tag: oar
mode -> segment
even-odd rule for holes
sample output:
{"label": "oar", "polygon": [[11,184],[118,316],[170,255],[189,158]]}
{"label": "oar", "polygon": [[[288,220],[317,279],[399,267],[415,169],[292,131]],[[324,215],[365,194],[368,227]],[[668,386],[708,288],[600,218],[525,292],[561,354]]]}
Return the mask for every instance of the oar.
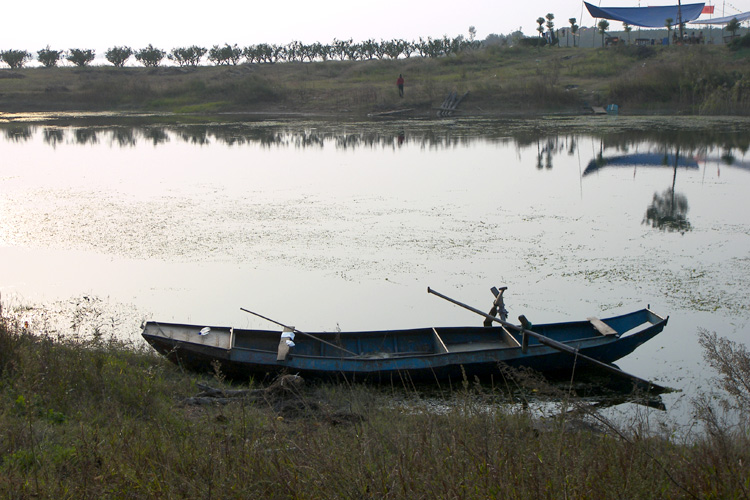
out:
{"label": "oar", "polygon": [[357,354],[342,347],[329,342],[299,330],[293,327],[290,327],[279,322],[264,316],[258,313],[248,310],[244,308],[239,308],[243,311],[251,314],[273,323],[278,325],[289,330],[308,337],[337,349],[345,352],[353,356],[357,356]]}
{"label": "oar", "polygon": [[[578,349],[554,340],[550,338],[526,328],[506,322],[468,305],[446,296],[428,287],[428,292],[475,313],[485,317],[504,326],[536,338],[540,343],[576,357],[616,375],[629,379],[638,385],[647,389],[651,387],[658,390],[665,390],[664,388],[656,384],[636,376],[623,371],[616,367],[580,353]],[[527,323],[524,318],[522,316],[522,323]]]}

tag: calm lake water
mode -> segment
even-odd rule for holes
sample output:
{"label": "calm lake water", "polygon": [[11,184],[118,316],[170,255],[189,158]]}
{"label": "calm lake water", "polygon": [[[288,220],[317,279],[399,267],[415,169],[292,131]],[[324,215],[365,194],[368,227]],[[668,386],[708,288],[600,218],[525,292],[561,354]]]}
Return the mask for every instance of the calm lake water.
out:
{"label": "calm lake water", "polygon": [[709,377],[696,336],[702,329],[746,343],[750,308],[750,119],[587,117],[525,120],[421,120],[377,122],[273,121],[222,117],[222,121],[163,125],[154,117],[0,115],[0,291],[5,311],[29,307],[23,316],[36,326],[64,334],[99,334],[138,339],[143,319],[245,327],[270,326],[239,310],[242,306],[304,330],[348,330],[480,324],[483,319],[426,293],[427,286],[483,309],[490,309],[492,286],[509,286],[506,302],[512,319],[523,313],[534,323],[610,316],[646,306],[671,318],[665,332],[617,364],[624,370],[683,391],[664,397],[668,407],[677,407],[696,394]]}

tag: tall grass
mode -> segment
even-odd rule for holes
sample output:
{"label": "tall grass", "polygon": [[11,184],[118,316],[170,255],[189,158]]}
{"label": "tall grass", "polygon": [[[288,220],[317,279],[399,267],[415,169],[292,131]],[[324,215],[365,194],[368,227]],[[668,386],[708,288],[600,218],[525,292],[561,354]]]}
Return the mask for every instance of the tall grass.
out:
{"label": "tall grass", "polygon": [[747,435],[722,433],[720,426],[686,444],[678,444],[638,424],[618,427],[590,410],[582,416],[574,400],[565,399],[542,420],[520,406],[506,406],[511,379],[495,388],[466,383],[452,389],[443,387],[438,397],[400,386],[382,388],[341,384],[308,384],[281,397],[245,398],[226,405],[193,406],[184,403],[199,380],[220,388],[228,386],[219,372],[212,377],[187,374],[148,351],[116,342],[55,340],[29,332],[6,318],[0,325],[0,497],[9,498],[553,498],[747,498],[750,454]]}

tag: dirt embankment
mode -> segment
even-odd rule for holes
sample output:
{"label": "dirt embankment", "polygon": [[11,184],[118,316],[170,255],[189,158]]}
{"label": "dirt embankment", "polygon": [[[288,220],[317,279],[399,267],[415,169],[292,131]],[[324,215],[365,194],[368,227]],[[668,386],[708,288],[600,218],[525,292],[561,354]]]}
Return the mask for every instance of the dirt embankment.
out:
{"label": "dirt embankment", "polygon": [[[57,111],[137,111],[182,113],[257,112],[280,114],[355,115],[386,113],[434,116],[449,94],[467,95],[454,113],[466,115],[490,115],[592,112],[590,108],[618,104],[622,113],[746,114],[750,109],[750,59],[746,54],[730,52],[725,46],[687,46],[679,47],[656,47],[509,49],[483,50],[437,59],[410,58],[397,60],[262,64],[196,68],[162,67],[156,68],[74,67],[11,69],[0,69],[0,112]],[[400,98],[395,81],[400,73],[405,76],[405,95]]]}

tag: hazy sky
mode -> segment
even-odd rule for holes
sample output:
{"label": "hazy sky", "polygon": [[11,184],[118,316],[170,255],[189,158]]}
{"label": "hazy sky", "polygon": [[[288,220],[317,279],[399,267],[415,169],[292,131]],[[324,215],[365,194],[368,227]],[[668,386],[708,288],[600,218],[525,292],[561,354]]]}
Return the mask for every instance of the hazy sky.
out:
{"label": "hazy sky", "polygon": [[[535,35],[536,18],[553,12],[557,27],[567,26],[569,18],[576,17],[580,26],[593,26],[594,22],[579,0],[514,1],[484,0],[455,1],[433,0],[383,0],[368,2],[347,0],[289,1],[169,0],[132,0],[125,2],[31,0],[6,2],[3,8],[4,20],[0,35],[0,50],[21,49],[34,52],[46,46],[59,50],[72,48],[95,49],[99,57],[111,46],[127,45],[137,50],[151,44],[164,50],[195,44],[207,47],[228,43],[243,46],[259,43],[285,44],[293,40],[309,43],[317,41],[327,43],[335,39],[414,39],[432,37],[467,35],[469,26],[475,26],[479,40],[492,33],[507,34],[519,28],[528,35]],[[595,5],[618,6],[675,5],[677,0],[591,0]],[[726,4],[726,15],[750,10],[750,0],[737,0]],[[715,2],[719,16],[724,2]],[[619,23],[613,23],[613,28],[619,29]]]}

